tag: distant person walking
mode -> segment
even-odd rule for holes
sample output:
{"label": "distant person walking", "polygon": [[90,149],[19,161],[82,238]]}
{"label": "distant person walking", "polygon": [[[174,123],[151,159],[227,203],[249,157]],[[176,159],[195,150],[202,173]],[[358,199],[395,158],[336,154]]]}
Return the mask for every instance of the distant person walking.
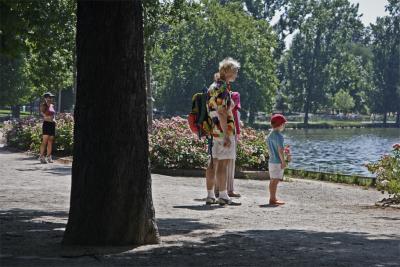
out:
{"label": "distant person walking", "polygon": [[[52,152],[53,144],[55,136],[55,130],[56,126],[55,117],[55,109],[53,104],[53,100],[54,94],[48,92],[43,95],[44,101],[40,107],[40,112],[43,118],[42,133],[42,142],[40,148],[40,162],[44,164],[49,163],[53,163],[52,156],[51,157]],[[45,158],[45,151],[47,152]]]}

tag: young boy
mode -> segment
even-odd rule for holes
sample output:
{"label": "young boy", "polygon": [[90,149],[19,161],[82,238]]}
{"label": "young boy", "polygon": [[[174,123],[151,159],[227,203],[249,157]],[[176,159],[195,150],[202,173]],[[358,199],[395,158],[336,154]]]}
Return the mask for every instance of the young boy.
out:
{"label": "young boy", "polygon": [[282,205],[286,203],[277,199],[276,194],[278,184],[280,180],[283,180],[284,169],[286,168],[286,163],[284,157],[284,138],[281,133],[284,129],[285,125],[287,121],[285,117],[281,114],[276,114],[272,116],[270,123],[272,127],[272,130],[268,136],[266,141],[269,149],[269,160],[268,167],[270,179],[269,189],[270,193],[269,205]]}

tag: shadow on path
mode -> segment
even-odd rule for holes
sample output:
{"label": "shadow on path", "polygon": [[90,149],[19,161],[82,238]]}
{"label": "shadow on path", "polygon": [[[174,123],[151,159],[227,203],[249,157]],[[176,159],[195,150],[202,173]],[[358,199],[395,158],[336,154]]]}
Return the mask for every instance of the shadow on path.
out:
{"label": "shadow on path", "polygon": [[[147,266],[259,266],[370,266],[374,265],[387,266],[399,266],[400,258],[400,236],[383,236],[371,238],[366,233],[342,232],[319,232],[300,230],[257,230],[231,231],[220,234],[216,232],[209,234],[196,233],[193,240],[186,238],[196,230],[211,230],[216,229],[215,225],[204,223],[197,220],[179,218],[161,219],[157,220],[161,236],[169,241],[160,245],[137,248],[127,247],[104,249],[98,255],[93,254],[81,257],[63,257],[64,250],[60,244],[67,219],[67,211],[43,211],[12,209],[0,211],[1,239],[0,266]],[[185,240],[167,238],[174,235],[186,236]]]}

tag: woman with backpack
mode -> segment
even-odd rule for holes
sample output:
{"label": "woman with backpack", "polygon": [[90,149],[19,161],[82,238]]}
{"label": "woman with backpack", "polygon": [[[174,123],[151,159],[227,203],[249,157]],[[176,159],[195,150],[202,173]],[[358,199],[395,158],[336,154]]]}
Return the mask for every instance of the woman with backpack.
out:
{"label": "woman with backpack", "polygon": [[[232,201],[227,192],[227,168],[230,160],[236,159],[236,146],[235,148],[236,132],[232,111],[234,103],[231,97],[231,83],[236,79],[240,65],[237,61],[231,58],[227,58],[219,63],[219,79],[211,85],[208,91],[207,111],[212,121],[212,132],[213,140],[212,153],[213,161],[210,162],[206,172],[207,188],[207,194],[206,203],[208,205],[217,203],[221,205],[241,205],[241,203]],[[215,175],[219,190],[218,202],[216,198],[214,191]]]}
{"label": "woman with backpack", "polygon": [[[51,156],[55,133],[56,124],[55,119],[55,111],[53,103],[53,99],[54,95],[48,92],[43,95],[44,101],[40,106],[40,112],[43,117],[42,132],[42,142],[40,148],[40,162],[43,164],[49,163],[53,163],[52,156]],[[47,147],[46,158],[44,155]]]}

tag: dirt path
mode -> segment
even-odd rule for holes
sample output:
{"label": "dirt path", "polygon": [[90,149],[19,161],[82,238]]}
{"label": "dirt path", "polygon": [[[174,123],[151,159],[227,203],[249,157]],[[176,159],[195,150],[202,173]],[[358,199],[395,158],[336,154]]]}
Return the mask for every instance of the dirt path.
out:
{"label": "dirt path", "polygon": [[237,189],[245,196],[240,199],[244,205],[238,207],[206,207],[201,200],[204,196],[204,179],[153,175],[153,191],[157,220],[162,240],[162,244],[135,248],[115,248],[105,250],[107,255],[95,255],[71,258],[59,245],[68,216],[71,166],[59,164],[40,165],[37,160],[20,153],[12,153],[0,148],[0,207],[1,239],[0,266],[214,266],[400,266],[400,210],[375,208],[372,204],[384,196],[378,192],[351,186],[296,179],[280,184],[279,195],[289,203],[281,207],[269,207],[266,203],[266,181],[237,180]]}

